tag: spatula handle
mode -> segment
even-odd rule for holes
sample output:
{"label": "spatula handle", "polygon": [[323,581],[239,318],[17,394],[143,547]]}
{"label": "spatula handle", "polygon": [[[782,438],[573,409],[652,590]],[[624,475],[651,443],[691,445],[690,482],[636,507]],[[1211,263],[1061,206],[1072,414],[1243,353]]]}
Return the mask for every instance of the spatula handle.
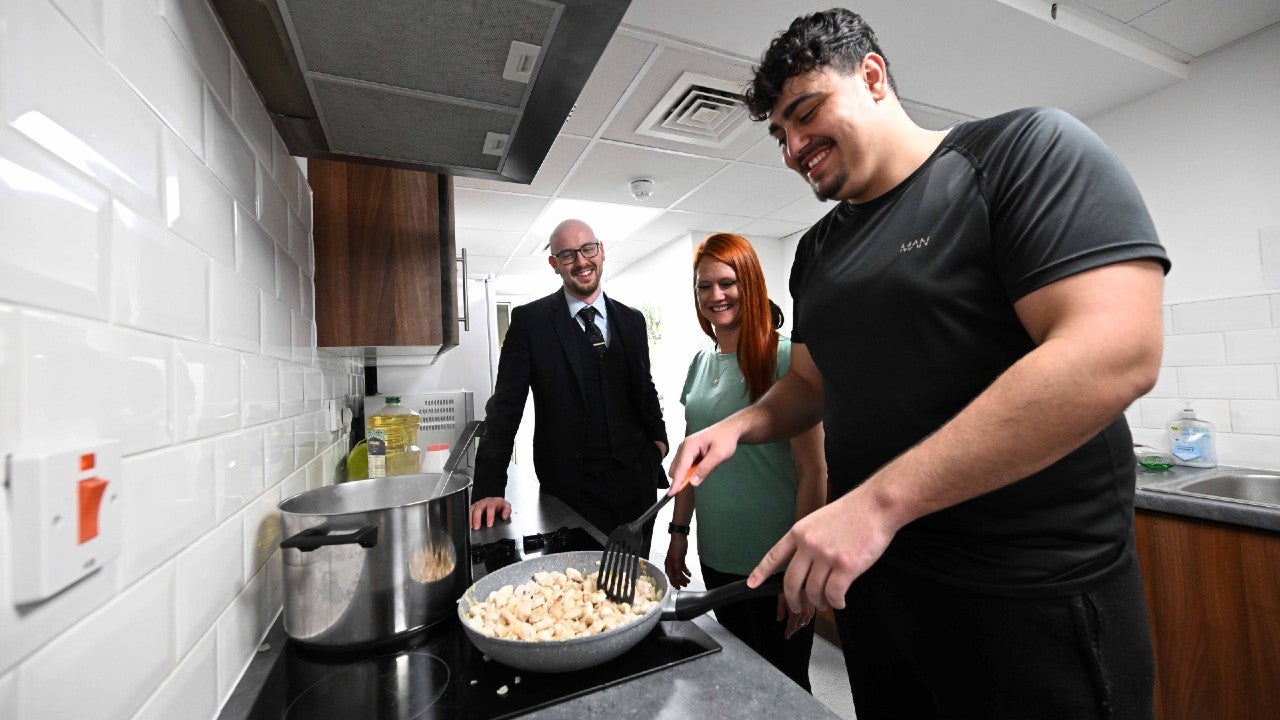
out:
{"label": "spatula handle", "polygon": [[770,595],[777,595],[783,591],[784,573],[778,573],[766,579],[758,588],[749,588],[745,580],[741,580],[704,592],[694,592],[682,591],[677,595],[674,608],[663,613],[662,619],[688,620],[699,616],[713,609],[747,598]]}

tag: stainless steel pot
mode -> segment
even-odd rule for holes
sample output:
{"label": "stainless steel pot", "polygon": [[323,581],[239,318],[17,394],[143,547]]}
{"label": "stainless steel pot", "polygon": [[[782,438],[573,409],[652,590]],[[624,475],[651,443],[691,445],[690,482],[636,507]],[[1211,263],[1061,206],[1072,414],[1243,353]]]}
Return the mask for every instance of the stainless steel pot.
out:
{"label": "stainless steel pot", "polygon": [[469,423],[446,464],[444,472],[383,477],[318,488],[288,498],[279,504],[284,576],[284,629],[292,639],[315,647],[344,649],[379,645],[415,632],[453,613],[455,602],[471,583],[469,508],[471,478],[455,469],[474,438],[483,434],[483,422]]}

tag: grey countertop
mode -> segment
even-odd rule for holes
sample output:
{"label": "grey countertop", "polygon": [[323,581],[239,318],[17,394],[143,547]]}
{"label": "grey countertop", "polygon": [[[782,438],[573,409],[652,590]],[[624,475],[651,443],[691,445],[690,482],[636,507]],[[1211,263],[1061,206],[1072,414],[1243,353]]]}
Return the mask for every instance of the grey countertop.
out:
{"label": "grey countertop", "polygon": [[1263,504],[1229,500],[1180,492],[1180,488],[1188,483],[1226,473],[1276,473],[1272,471],[1226,466],[1209,468],[1175,467],[1163,472],[1148,472],[1139,467],[1135,506],[1140,509],[1276,532],[1280,532],[1280,508]]}
{"label": "grey countertop", "polygon": [[[746,717],[833,718],[839,717],[759,656],[707,615],[693,621],[723,647],[721,651],[531,713],[526,717],[551,720],[601,716],[616,720],[631,718],[700,718],[712,720]],[[530,477],[522,477],[518,469],[511,468],[506,495],[513,506],[511,521],[472,532],[474,543],[550,531],[566,525],[575,526],[586,524],[557,498],[538,492],[538,484]],[[603,543],[606,537],[588,528]]]}

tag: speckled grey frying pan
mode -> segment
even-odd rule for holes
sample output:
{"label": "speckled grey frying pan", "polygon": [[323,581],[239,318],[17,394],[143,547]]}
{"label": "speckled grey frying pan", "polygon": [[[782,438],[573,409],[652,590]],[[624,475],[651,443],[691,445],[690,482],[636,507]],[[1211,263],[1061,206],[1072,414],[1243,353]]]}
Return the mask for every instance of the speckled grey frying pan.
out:
{"label": "speckled grey frying pan", "polygon": [[619,656],[643,640],[661,620],[686,620],[733,601],[760,595],[775,595],[781,592],[781,575],[776,575],[755,589],[746,588],[745,581],[733,583],[707,592],[673,591],[664,572],[647,562],[641,560],[641,575],[650,577],[661,601],[636,622],[595,635],[556,641],[518,641],[485,636],[464,621],[471,607],[505,585],[519,585],[530,581],[535,572],[564,571],[571,566],[585,574],[598,571],[601,557],[601,551],[579,551],[540,556],[504,567],[486,576],[471,586],[458,601],[458,614],[463,627],[473,644],[492,659],[518,669],[541,672],[559,672],[592,667]]}

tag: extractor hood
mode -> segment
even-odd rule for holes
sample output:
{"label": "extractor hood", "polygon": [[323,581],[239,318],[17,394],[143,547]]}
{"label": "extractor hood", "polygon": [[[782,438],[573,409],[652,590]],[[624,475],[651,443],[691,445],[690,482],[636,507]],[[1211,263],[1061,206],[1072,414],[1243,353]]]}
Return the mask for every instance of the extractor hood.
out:
{"label": "extractor hood", "polygon": [[631,0],[210,0],[291,155],[364,162],[463,176],[527,183],[532,180]]}

